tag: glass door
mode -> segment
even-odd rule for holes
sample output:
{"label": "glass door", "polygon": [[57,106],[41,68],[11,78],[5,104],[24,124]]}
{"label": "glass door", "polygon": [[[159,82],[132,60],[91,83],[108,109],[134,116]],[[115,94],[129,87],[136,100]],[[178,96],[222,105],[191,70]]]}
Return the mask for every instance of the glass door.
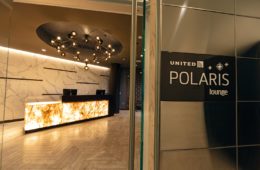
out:
{"label": "glass door", "polygon": [[[143,103],[144,52],[143,17],[143,3],[135,1],[90,1],[82,3],[78,1],[69,2],[33,0],[29,2],[21,0],[14,1],[11,5],[10,1],[4,0],[0,2],[2,22],[6,23],[0,26],[1,60],[0,80],[1,90],[1,99],[0,103],[1,115],[1,124],[3,128],[1,149],[2,153],[1,169],[100,169],[106,168],[115,169],[142,169],[142,163]],[[121,90],[121,77],[125,77],[129,87]],[[121,109],[121,104],[126,106],[126,110]],[[122,97],[123,91],[127,97]]]}

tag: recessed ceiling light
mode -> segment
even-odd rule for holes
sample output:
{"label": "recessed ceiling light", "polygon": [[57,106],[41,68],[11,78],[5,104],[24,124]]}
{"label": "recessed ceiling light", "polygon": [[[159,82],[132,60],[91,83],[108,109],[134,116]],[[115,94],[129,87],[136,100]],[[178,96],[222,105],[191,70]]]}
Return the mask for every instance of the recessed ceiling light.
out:
{"label": "recessed ceiling light", "polygon": [[143,55],[143,54],[141,54],[140,56],[142,59]]}
{"label": "recessed ceiling light", "polygon": [[141,41],[142,37],[141,34],[140,36],[139,34],[138,39],[140,39]]}
{"label": "recessed ceiling light", "polygon": [[41,49],[42,52],[46,52],[48,50],[45,49]]}

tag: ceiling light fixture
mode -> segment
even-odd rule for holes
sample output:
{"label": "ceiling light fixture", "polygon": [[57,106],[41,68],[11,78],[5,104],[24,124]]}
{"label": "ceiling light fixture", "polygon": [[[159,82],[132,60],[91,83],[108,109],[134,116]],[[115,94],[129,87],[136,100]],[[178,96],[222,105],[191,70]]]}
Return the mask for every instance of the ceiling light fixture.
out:
{"label": "ceiling light fixture", "polygon": [[84,68],[85,70],[89,70],[89,68],[87,64]]}
{"label": "ceiling light fixture", "polygon": [[[81,48],[83,48],[84,51],[84,45],[81,43],[84,42],[84,44],[93,43],[95,44],[95,50],[92,49],[93,53],[92,54],[94,57],[93,62],[96,63],[100,63],[97,58],[97,53],[100,57],[100,52],[101,54],[105,54],[107,55],[103,58],[107,61],[112,55],[112,53],[116,53],[116,49],[114,48],[112,48],[112,44],[110,43],[106,43],[104,47],[103,43],[104,41],[103,40],[100,36],[96,36],[94,42],[91,39],[90,35],[86,34],[83,35],[83,39],[76,31],[72,31],[66,36],[68,37],[57,36],[56,39],[57,40],[51,39],[50,44],[52,47],[56,48],[58,53],[60,53],[61,56],[66,56],[66,52],[70,53],[74,53],[75,56],[74,57],[75,60],[80,61],[80,54],[81,54],[79,50]],[[88,42],[91,41],[93,42]]]}
{"label": "ceiling light fixture", "polygon": [[57,36],[57,40],[60,41],[61,41],[61,37],[59,36]]}
{"label": "ceiling light fixture", "polygon": [[92,31],[85,31],[85,28],[89,26],[75,24],[64,22],[49,22],[39,26],[36,31],[39,38],[45,42],[52,47],[56,49],[57,53],[62,56],[68,56],[68,54],[71,54],[73,58],[77,61],[81,61],[84,63],[84,59],[88,56],[88,63],[102,63],[102,60],[106,61],[111,58],[119,55],[123,48],[121,42],[119,41],[110,34],[102,30],[97,29],[93,28]]}

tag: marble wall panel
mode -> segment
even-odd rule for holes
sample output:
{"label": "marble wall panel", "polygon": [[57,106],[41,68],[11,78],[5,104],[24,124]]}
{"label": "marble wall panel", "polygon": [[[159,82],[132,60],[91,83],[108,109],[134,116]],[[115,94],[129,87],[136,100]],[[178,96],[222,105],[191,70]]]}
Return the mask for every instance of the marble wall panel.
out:
{"label": "marble wall panel", "polygon": [[0,121],[3,121],[4,109],[4,104],[5,90],[5,79],[0,79]]}
{"label": "marble wall panel", "polygon": [[33,81],[15,80],[8,80],[7,83],[6,99],[5,112],[5,120],[9,120],[16,119],[24,118],[25,103],[30,99],[33,97],[41,96],[42,92],[43,82],[41,81]]}
{"label": "marble wall panel", "polygon": [[32,55],[28,55],[23,53],[20,53],[10,50],[9,55],[8,68],[8,72],[7,76],[10,77],[21,78],[40,79],[40,74],[41,60],[38,58]]}
{"label": "marble wall panel", "polygon": [[6,75],[7,62],[8,50],[5,48],[1,48],[0,46],[0,77],[5,77]]}

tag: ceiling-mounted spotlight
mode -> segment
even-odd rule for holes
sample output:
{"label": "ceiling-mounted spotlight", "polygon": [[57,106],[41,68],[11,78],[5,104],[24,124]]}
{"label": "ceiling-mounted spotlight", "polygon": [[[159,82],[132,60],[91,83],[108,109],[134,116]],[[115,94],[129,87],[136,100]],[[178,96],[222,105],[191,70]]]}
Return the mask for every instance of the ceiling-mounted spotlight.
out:
{"label": "ceiling-mounted spotlight", "polygon": [[112,45],[110,44],[108,44],[108,48],[112,48]]}
{"label": "ceiling-mounted spotlight", "polygon": [[107,59],[109,58],[105,58],[105,61],[109,60]]}
{"label": "ceiling-mounted spotlight", "polygon": [[84,68],[85,70],[89,70],[89,68],[87,64],[86,63],[86,67],[85,65]]}
{"label": "ceiling-mounted spotlight", "polygon": [[78,34],[74,31],[73,31],[69,34],[68,35],[68,36],[70,39],[74,39],[77,35]]}
{"label": "ceiling-mounted spotlight", "polygon": [[59,36],[58,35],[56,39],[59,41],[61,40],[61,37]]}
{"label": "ceiling-mounted spotlight", "polygon": [[89,35],[87,34],[86,33],[84,37],[85,39],[86,44],[89,40]]}
{"label": "ceiling-mounted spotlight", "polygon": [[76,46],[76,42],[73,42],[72,45],[73,46],[75,47]]}
{"label": "ceiling-mounted spotlight", "polygon": [[55,41],[53,40],[51,40],[51,44],[55,44]]}
{"label": "ceiling-mounted spotlight", "polygon": [[64,44],[60,46],[62,47],[60,48],[63,48],[64,50],[65,46]]}
{"label": "ceiling-mounted spotlight", "polygon": [[57,46],[57,50],[60,50],[62,48],[59,46]]}
{"label": "ceiling-mounted spotlight", "polygon": [[97,35],[96,40],[100,40],[100,37],[98,36]]}
{"label": "ceiling-mounted spotlight", "polygon": [[76,54],[79,55],[80,53],[80,51],[77,51]]}
{"label": "ceiling-mounted spotlight", "polygon": [[59,53],[62,51],[59,49],[56,51]]}
{"label": "ceiling-mounted spotlight", "polygon": [[85,62],[88,62],[90,60],[87,58],[86,57]]}
{"label": "ceiling-mounted spotlight", "polygon": [[96,47],[96,50],[100,50],[100,46],[98,44]]}
{"label": "ceiling-mounted spotlight", "polygon": [[65,57],[64,56],[67,54],[65,52],[61,52],[61,56]]}
{"label": "ceiling-mounted spotlight", "polygon": [[100,44],[100,46],[103,42],[103,40],[101,38],[99,41],[98,39],[98,44]]}
{"label": "ceiling-mounted spotlight", "polygon": [[94,57],[93,60],[94,64],[97,60],[97,57]]}
{"label": "ceiling-mounted spotlight", "polygon": [[96,56],[96,53],[93,53],[93,56]]}
{"label": "ceiling-mounted spotlight", "polygon": [[72,31],[71,34],[72,36],[76,36],[78,34],[74,31]]}
{"label": "ceiling-mounted spotlight", "polygon": [[114,47],[112,50],[113,54],[115,51]]}

